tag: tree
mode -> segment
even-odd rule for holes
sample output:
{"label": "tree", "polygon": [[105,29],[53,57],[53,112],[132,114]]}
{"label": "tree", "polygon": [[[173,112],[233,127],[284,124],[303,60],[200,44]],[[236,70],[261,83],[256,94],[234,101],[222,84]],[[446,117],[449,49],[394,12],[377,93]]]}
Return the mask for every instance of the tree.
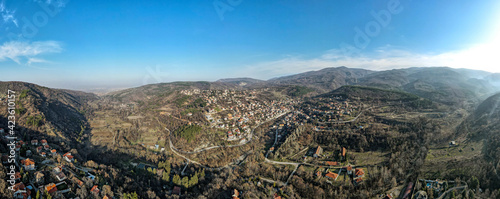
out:
{"label": "tree", "polygon": [[182,186],[186,187],[184,188],[189,188],[189,179],[186,175],[183,179],[182,177]]}
{"label": "tree", "polygon": [[169,178],[170,178],[169,174],[167,172],[163,172],[162,176],[162,180],[167,181],[165,182],[169,182]]}
{"label": "tree", "polygon": [[173,179],[173,183],[179,185],[181,185],[181,181],[180,176],[176,174],[177,175],[174,175]]}
{"label": "tree", "polygon": [[479,188],[480,184],[478,179],[474,176],[473,175],[471,181],[470,185],[472,189],[477,190]]}
{"label": "tree", "polygon": [[36,195],[36,199],[40,199],[40,192],[41,191],[37,190]]}
{"label": "tree", "polygon": [[189,186],[192,187],[196,185],[197,183],[198,185],[198,177],[196,173],[194,176],[190,178],[189,182]]}
{"label": "tree", "polygon": [[134,193],[127,193],[123,194],[123,199],[138,199],[138,196],[136,192],[132,192]]}

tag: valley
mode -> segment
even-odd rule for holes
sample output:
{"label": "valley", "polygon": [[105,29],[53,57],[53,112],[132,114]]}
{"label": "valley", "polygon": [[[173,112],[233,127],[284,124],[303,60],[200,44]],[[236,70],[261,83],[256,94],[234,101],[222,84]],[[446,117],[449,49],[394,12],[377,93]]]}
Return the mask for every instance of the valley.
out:
{"label": "valley", "polygon": [[[0,82],[0,90],[16,90],[19,94],[16,102],[18,161],[26,165],[17,164],[19,177],[16,181],[17,185],[23,184],[25,193],[44,195],[58,198],[101,198],[110,196],[120,198],[235,198],[260,198],[412,198],[448,198],[459,194],[463,198],[498,197],[500,188],[499,136],[497,132],[499,107],[496,80],[469,78],[466,71],[442,67],[401,69],[386,71],[372,71],[340,67],[325,69],[263,81],[248,78],[226,79],[213,82],[178,82],[154,84],[112,92],[102,96],[81,92],[47,88],[25,82]],[[7,112],[0,114],[2,142],[7,143]],[[2,144],[0,150],[3,156],[8,153],[7,144]],[[3,162],[1,176],[6,176],[8,163]],[[8,187],[7,181],[1,180],[0,188]],[[4,107],[5,96],[0,95]]]}

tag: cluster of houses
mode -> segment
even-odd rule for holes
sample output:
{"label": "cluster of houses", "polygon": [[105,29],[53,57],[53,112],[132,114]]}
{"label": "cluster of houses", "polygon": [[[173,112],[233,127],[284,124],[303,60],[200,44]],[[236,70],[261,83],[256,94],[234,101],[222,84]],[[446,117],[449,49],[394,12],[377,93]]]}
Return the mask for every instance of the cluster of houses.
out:
{"label": "cluster of houses", "polygon": [[[96,176],[88,172],[81,176],[70,168],[56,162],[56,156],[61,155],[63,161],[70,163],[76,162],[74,156],[70,153],[59,154],[56,149],[52,148],[46,139],[33,139],[29,141],[30,144],[23,140],[15,140],[16,161],[15,162],[16,169],[15,178],[15,184],[13,187],[12,197],[18,199],[25,199],[34,198],[37,192],[42,196],[45,192],[49,194],[54,198],[78,198],[71,187],[77,186],[81,188],[84,184],[81,178],[87,178],[93,182]],[[99,198],[99,190],[96,184],[90,191],[91,195],[93,193],[95,198]],[[8,161],[8,154],[1,154],[2,161],[5,166],[10,165]],[[1,134],[2,142],[8,141],[8,135],[2,131]]]}
{"label": "cluster of houses", "polygon": [[316,176],[320,178],[324,177],[335,182],[342,173],[351,179],[354,185],[358,185],[363,182],[363,178],[365,174],[364,170],[361,168],[355,168],[351,165],[346,166],[348,167],[342,167],[338,169],[338,173],[331,172],[329,168],[325,168],[325,170],[321,169],[321,168],[316,171]]}
{"label": "cluster of houses", "polygon": [[184,90],[180,92],[187,95],[196,95],[207,103],[205,118],[210,122],[210,126],[224,130],[228,133],[226,137],[228,141],[232,141],[246,139],[250,139],[251,133],[251,126],[256,125],[262,122],[280,115],[291,110],[292,104],[297,102],[290,100],[284,100],[268,101],[259,99],[255,90],[250,91],[246,90],[239,91],[233,90],[205,90],[194,89],[190,90]]}
{"label": "cluster of houses", "polygon": [[[352,102],[348,99],[344,99],[337,97],[333,98],[317,98],[317,103],[309,103],[305,103],[303,107],[302,106],[302,110],[309,118],[307,119],[315,120],[319,122],[329,122],[342,120],[347,117],[351,117],[360,110],[360,106]],[[318,106],[317,104],[322,104]]]}

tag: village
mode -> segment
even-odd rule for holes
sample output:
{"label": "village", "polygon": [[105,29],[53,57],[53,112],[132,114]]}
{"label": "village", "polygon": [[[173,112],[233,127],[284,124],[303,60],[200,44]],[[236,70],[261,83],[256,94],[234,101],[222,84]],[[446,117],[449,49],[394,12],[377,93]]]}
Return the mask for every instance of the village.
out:
{"label": "village", "polygon": [[[208,121],[211,128],[215,128],[227,132],[224,138],[227,141],[238,141],[242,143],[252,139],[251,128],[254,127],[263,122],[288,112],[292,109],[292,106],[298,102],[297,100],[285,99],[268,101],[257,98],[257,91],[249,90],[251,91],[244,90],[240,91],[234,90],[202,90],[194,89],[192,90],[182,90],[181,93],[187,95],[195,95],[203,100],[207,104],[204,110],[205,119]],[[191,116],[193,112],[188,112],[186,116]]]}
{"label": "village", "polygon": [[[87,191],[89,196],[96,198],[110,198],[107,196],[101,197],[100,188],[102,188],[96,180],[96,176],[92,169],[81,166],[71,153],[59,151],[55,148],[60,148],[56,144],[50,143],[44,138],[39,139],[23,140],[24,139],[15,140],[16,159],[15,164],[17,171],[15,174],[15,183],[13,187],[12,197],[22,199],[47,197],[58,198],[62,196],[66,198],[78,198],[75,193],[77,187],[81,188],[85,186],[90,188]],[[4,142],[10,141],[7,133],[0,127],[1,140]],[[2,163],[5,165],[9,164],[7,154],[2,154]]]}

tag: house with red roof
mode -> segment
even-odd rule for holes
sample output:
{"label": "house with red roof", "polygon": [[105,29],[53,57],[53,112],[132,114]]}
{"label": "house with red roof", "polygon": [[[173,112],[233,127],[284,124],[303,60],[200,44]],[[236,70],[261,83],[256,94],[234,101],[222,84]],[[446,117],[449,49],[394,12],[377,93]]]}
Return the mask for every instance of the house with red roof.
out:
{"label": "house with red roof", "polygon": [[236,189],[234,189],[233,192],[232,199],[239,199],[239,191]]}
{"label": "house with red roof", "polygon": [[47,140],[43,139],[44,140],[41,140],[42,145],[47,145]]}
{"label": "house with red roof", "polygon": [[21,164],[23,165],[24,169],[28,171],[35,170],[35,162],[32,160],[28,158],[29,159],[21,160]]}
{"label": "house with red roof", "polygon": [[316,149],[314,155],[312,156],[316,158],[319,157],[320,157],[321,153],[322,155],[323,150],[319,145]]}
{"label": "house with red roof", "polygon": [[352,172],[353,169],[351,165],[348,165],[347,169],[345,170],[347,170],[347,174],[350,175],[352,175],[353,170]]}
{"label": "house with red roof", "polygon": [[74,159],[72,155],[70,154],[72,153],[67,152],[69,153],[65,153],[63,156],[64,159],[68,162],[72,162]]}
{"label": "house with red roof", "polygon": [[363,169],[355,169],[355,177],[363,177],[365,173],[364,173]]}
{"label": "house with red roof", "polygon": [[331,166],[338,166],[339,165],[338,162],[328,161],[326,161],[326,165]]}
{"label": "house with red roof", "polygon": [[325,176],[326,177],[330,179],[335,180],[337,179],[339,175],[335,173],[329,171]]}
{"label": "house with red roof", "polygon": [[30,196],[31,192],[28,188],[27,190],[26,187],[22,182],[20,183],[18,183],[13,186],[14,192],[13,197],[17,199],[28,199]]}
{"label": "house with red roof", "polygon": [[93,193],[98,195],[100,191],[97,185],[94,185],[90,191]]}
{"label": "house with red roof", "polygon": [[34,146],[37,146],[38,144],[38,140],[34,139],[35,140],[31,140],[31,144]]}
{"label": "house with red roof", "polygon": [[52,195],[53,194],[56,192],[57,192],[57,188],[55,184],[53,183],[49,183],[49,184],[45,186],[45,190],[50,194]]}

